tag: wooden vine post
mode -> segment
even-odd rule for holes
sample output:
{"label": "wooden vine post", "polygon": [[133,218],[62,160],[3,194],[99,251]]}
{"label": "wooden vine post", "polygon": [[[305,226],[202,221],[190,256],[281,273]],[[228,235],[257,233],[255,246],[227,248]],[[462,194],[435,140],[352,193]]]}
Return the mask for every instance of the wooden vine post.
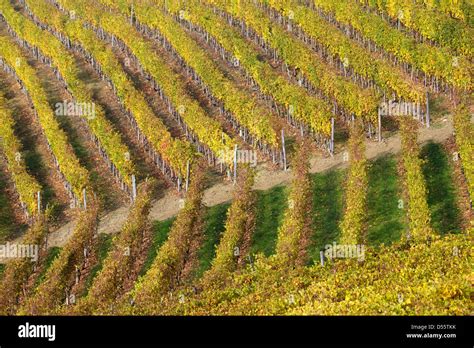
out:
{"label": "wooden vine post", "polygon": [[37,193],[37,208],[38,216],[41,212],[41,194],[39,190]]}
{"label": "wooden vine post", "polygon": [[84,187],[83,192],[83,198],[84,210],[87,210],[87,201],[86,190]]}
{"label": "wooden vine post", "polygon": [[429,128],[430,126],[430,117],[429,100],[429,92],[426,92],[426,127]]}
{"label": "wooden vine post", "polygon": [[378,108],[378,142],[381,142],[382,140],[382,119],[381,110],[382,109]]}
{"label": "wooden vine post", "polygon": [[417,103],[417,115],[418,121],[421,121],[422,119],[421,107],[420,103]]}
{"label": "wooden vine post", "polygon": [[233,177],[234,184],[236,183],[237,173],[237,155],[238,147],[239,146],[235,145],[234,154],[234,179]]}
{"label": "wooden vine post", "polygon": [[132,175],[132,200],[135,201],[137,194],[136,184],[136,180],[135,175]]}
{"label": "wooden vine post", "polygon": [[285,140],[284,131],[283,128],[281,132],[282,136],[282,145],[283,163],[283,168],[285,172],[287,169],[286,151],[285,144]]}
{"label": "wooden vine post", "polygon": [[185,189],[187,193],[189,186],[190,169],[190,162],[188,159],[187,163],[186,174],[186,180]]}
{"label": "wooden vine post", "polygon": [[334,155],[334,141],[335,125],[335,121],[334,117],[332,118],[331,119],[331,135],[330,150],[330,154],[333,155]]}

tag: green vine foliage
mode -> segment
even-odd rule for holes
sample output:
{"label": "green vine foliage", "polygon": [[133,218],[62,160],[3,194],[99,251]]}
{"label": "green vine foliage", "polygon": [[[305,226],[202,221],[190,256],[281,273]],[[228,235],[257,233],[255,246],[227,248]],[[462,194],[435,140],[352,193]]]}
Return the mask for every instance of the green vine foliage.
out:
{"label": "green vine foliage", "polygon": [[407,116],[401,118],[399,123],[400,125],[402,148],[402,165],[404,173],[404,183],[406,191],[406,195],[408,200],[408,209],[407,211],[409,223],[409,231],[410,237],[416,242],[422,242],[434,236],[434,232],[431,227],[431,218],[427,200],[427,193],[426,184],[421,167],[423,162],[419,157],[419,147],[417,143],[417,132],[418,126],[415,120]]}
{"label": "green vine foliage", "polygon": [[304,265],[307,261],[307,249],[309,244],[312,231],[312,185],[309,173],[309,161],[307,148],[308,144],[302,141],[298,147],[297,151],[293,160],[293,179],[291,185],[291,190],[288,199],[288,205],[284,217],[282,226],[279,228],[276,247],[276,258],[283,267],[299,265]]}
{"label": "green vine foliage", "polygon": [[[2,0],[0,3],[4,15],[7,21],[21,38],[39,49],[46,56],[50,58],[54,65],[60,72],[66,82],[71,93],[76,102],[87,103],[94,106],[94,115],[83,115],[86,119],[91,130],[107,153],[109,157],[123,177],[124,180],[130,187],[132,182],[131,176],[134,174],[134,167],[127,154],[131,153],[127,145],[123,143],[120,134],[115,130],[113,124],[105,117],[105,112],[101,106],[94,103],[92,96],[92,92],[80,78],[80,71],[72,54],[68,52],[61,42],[49,32],[42,30],[31,21],[19,13],[15,11],[8,0]],[[80,197],[81,193],[76,196]]]}
{"label": "green vine foliage", "polygon": [[82,195],[82,190],[88,186],[88,173],[86,169],[82,167],[73,150],[64,131],[60,127],[48,102],[46,94],[36,73],[34,68],[29,65],[27,59],[17,45],[5,36],[0,36],[0,47],[2,54],[2,58],[12,67],[14,67],[17,74],[30,94],[34,107],[37,112],[39,121],[53,153],[57,159],[59,164],[60,170],[71,185],[74,192],[78,198]]}
{"label": "green vine foliage", "polygon": [[469,112],[469,98],[465,97],[458,106],[453,116],[453,120],[455,131],[455,138],[462,164],[464,174],[468,183],[468,188],[470,196],[471,202],[474,201],[474,147],[473,143],[474,139],[474,129],[471,120],[471,115]]}
{"label": "green vine foliage", "polygon": [[[159,31],[170,43],[187,64],[193,68],[207,86],[214,97],[223,103],[224,107],[234,115],[239,123],[246,127],[252,135],[266,144],[277,147],[279,138],[279,132],[273,119],[273,115],[268,110],[257,103],[252,95],[229,79],[214,61],[212,57],[204,50],[188,35],[180,25],[149,1],[145,1],[134,5],[134,12],[138,20],[151,28]],[[117,9],[124,15],[128,16],[130,3],[122,1],[117,2],[105,0],[100,2]]]}
{"label": "green vine foliage", "polygon": [[373,41],[379,46],[385,50],[393,54],[401,60],[415,66],[428,75],[444,79],[450,84],[460,89],[467,90],[472,89],[472,64],[467,57],[459,57],[445,48],[433,47],[426,43],[417,43],[414,39],[407,36],[395,28],[393,28],[380,17],[372,13],[367,13],[362,9],[361,5],[353,0],[342,0],[338,1],[328,0],[312,0],[315,6],[335,16],[336,20],[343,24],[350,25],[360,32],[367,38]]}
{"label": "green vine foliage", "polygon": [[[438,43],[448,48],[453,51],[471,58],[474,53],[474,29],[467,23],[454,18],[438,10],[430,8],[416,2],[409,0],[357,0],[361,3],[388,15],[394,20],[398,20],[407,27],[416,31],[425,37]],[[443,2],[458,3],[461,1],[440,1]]]}
{"label": "green vine foliage", "polygon": [[328,49],[329,52],[337,57],[342,61],[347,63],[348,67],[353,68],[355,72],[367,79],[375,82],[387,95],[391,95],[393,91],[397,96],[406,100],[410,100],[421,103],[425,101],[426,95],[424,87],[411,81],[401,70],[389,62],[380,58],[375,54],[369,52],[359,44],[346,36],[342,32],[319,16],[316,12],[310,10],[306,7],[299,4],[297,0],[288,0],[284,1],[274,0],[265,0],[264,3],[276,9],[286,16],[291,16],[292,20],[299,26],[311,37]]}
{"label": "green vine foliage", "polygon": [[184,268],[190,268],[196,259],[195,254],[202,239],[204,226],[203,222],[204,208],[202,203],[204,188],[204,176],[203,163],[198,163],[193,169],[192,181],[183,207],[178,214],[172,226],[166,241],[161,247],[154,262],[146,274],[138,280],[130,295],[134,300],[133,306],[129,309],[134,314],[153,314],[158,312],[161,299],[170,295],[176,287],[186,281],[187,275]]}
{"label": "green vine foliage", "polygon": [[[281,27],[273,23],[261,8],[249,1],[245,2],[231,2],[223,0],[208,0],[208,2],[228,12],[234,16],[243,20],[277,51],[281,58],[288,66],[297,68],[310,81],[312,85],[321,90],[325,95],[335,99],[343,108],[359,117],[373,121],[376,117],[379,96],[373,90],[363,89],[349,79],[338,74],[335,69],[325,62],[301,42],[290,35]],[[330,134],[330,124],[325,116],[319,116],[317,129],[324,134]],[[331,107],[323,104],[323,110],[331,111]]]}
{"label": "green vine foliage", "polygon": [[210,269],[204,275],[202,281],[203,287],[222,286],[231,273],[238,269],[241,264],[245,261],[251,236],[255,228],[256,218],[256,194],[252,189],[254,183],[255,171],[247,165],[239,169],[239,175],[234,193],[234,197],[231,205],[228,211],[224,232],[219,243],[216,247],[216,253]]}
{"label": "green vine foliage", "polygon": [[26,168],[24,159],[21,154],[22,145],[20,141],[16,136],[14,132],[15,122],[13,118],[11,110],[3,94],[0,91],[0,149],[6,157],[8,169],[16,188],[20,201],[24,203],[30,216],[37,215],[37,203],[36,196],[37,192],[41,191],[41,186],[34,177],[29,174]]}

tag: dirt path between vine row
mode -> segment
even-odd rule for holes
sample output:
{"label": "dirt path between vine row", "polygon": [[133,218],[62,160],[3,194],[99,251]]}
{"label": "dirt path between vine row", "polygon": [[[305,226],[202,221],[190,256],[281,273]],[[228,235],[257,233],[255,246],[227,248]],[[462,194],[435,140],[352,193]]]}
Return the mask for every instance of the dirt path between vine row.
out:
{"label": "dirt path between vine row", "polygon": [[[173,189],[166,191],[163,197],[153,203],[149,217],[152,221],[168,219],[176,215],[179,211],[182,200]],[[266,190],[276,186],[288,184],[292,177],[292,171],[272,170],[263,164],[258,167],[254,190]],[[434,124],[429,128],[420,128],[418,142],[422,144],[430,141],[441,143],[448,139],[453,133],[451,117],[447,117]],[[389,154],[397,154],[401,149],[400,137],[398,133],[380,143],[373,141],[367,141],[366,157],[372,159]],[[118,209],[110,212],[101,217],[99,225],[99,233],[105,233],[109,234],[118,232],[126,220],[130,206],[123,206]],[[348,163],[343,150],[332,157],[316,156],[311,159],[311,173],[323,172],[328,170],[347,167]],[[233,185],[229,182],[216,184],[205,191],[204,202],[205,206],[212,206],[232,200]],[[47,246],[63,246],[74,230],[75,222],[71,221],[50,234]]]}

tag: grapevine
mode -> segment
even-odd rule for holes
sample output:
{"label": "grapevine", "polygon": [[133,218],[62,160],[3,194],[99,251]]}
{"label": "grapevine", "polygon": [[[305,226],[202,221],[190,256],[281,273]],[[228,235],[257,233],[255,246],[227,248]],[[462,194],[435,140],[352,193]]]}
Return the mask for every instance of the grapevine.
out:
{"label": "grapevine", "polygon": [[463,167],[463,171],[468,183],[468,188],[471,202],[474,202],[474,147],[473,143],[474,135],[473,125],[470,121],[470,116],[468,106],[468,98],[458,105],[458,106],[453,116],[453,120],[455,131],[455,139]]}
{"label": "grapevine", "polygon": [[343,219],[341,223],[341,232],[340,243],[344,245],[350,245],[363,244],[366,239],[365,233],[366,223],[367,193],[368,185],[367,162],[365,156],[365,137],[363,129],[358,121],[351,126],[349,143],[348,144],[348,154],[350,162],[346,181],[345,198],[345,210]]}
{"label": "grapevine", "polygon": [[463,55],[470,56],[474,55],[474,29],[470,27],[467,23],[457,20],[435,10],[429,9],[421,5],[408,0],[386,0],[382,1],[368,0],[357,0],[362,4],[381,13],[388,15],[394,23],[398,21],[408,28],[437,43]]}
{"label": "grapevine", "polygon": [[[258,51],[249,46],[245,39],[234,29],[227,26],[224,20],[205,7],[198,4],[198,2],[189,2],[186,7],[186,11],[182,18],[192,22],[191,25],[200,25],[206,32],[202,35],[208,39],[209,34],[213,36],[224,49],[232,54],[234,58],[232,63],[242,65],[264,94],[269,95],[278,103],[283,106],[283,110],[287,110],[291,109],[291,115],[296,120],[306,125],[312,130],[316,132],[320,132],[325,122],[329,123],[330,119],[331,107],[325,100],[312,96],[302,87],[290,83],[283,77],[272,69],[270,65],[260,61]],[[169,6],[166,8],[176,14],[183,10],[179,7],[173,9]],[[159,4],[163,1],[157,1]]]}
{"label": "grapevine", "polygon": [[456,1],[448,0],[415,0],[416,3],[423,5],[428,8],[436,10],[452,16],[453,17],[461,20],[467,23],[472,23],[472,17],[474,13],[474,7],[472,3],[468,0],[460,0]]}
{"label": "grapevine", "polygon": [[237,187],[234,192],[234,199],[228,211],[226,221],[225,230],[216,249],[216,255],[212,262],[211,269],[206,272],[203,277],[202,283],[208,286],[214,286],[220,282],[225,280],[229,273],[235,271],[245,258],[245,246],[243,243],[245,239],[249,239],[255,226],[255,208],[256,196],[252,189],[255,174],[250,167],[240,170]]}
{"label": "grapevine", "polygon": [[202,238],[203,220],[203,205],[202,205],[204,177],[202,169],[195,168],[193,178],[184,206],[180,211],[174,222],[167,239],[158,252],[157,256],[151,267],[144,276],[139,279],[131,293],[133,300],[133,313],[140,314],[156,314],[159,310],[159,299],[166,295],[177,286],[184,281],[185,275],[183,273],[185,265],[192,260],[193,250]]}
{"label": "grapevine", "polygon": [[44,279],[29,298],[24,302],[18,311],[18,315],[50,315],[55,313],[61,306],[68,295],[68,290],[73,286],[77,270],[81,268],[87,255],[86,251],[90,249],[96,235],[98,219],[98,207],[94,204],[89,204],[88,209],[82,213],[78,219],[72,236],[49,268]]}
{"label": "grapevine", "polygon": [[141,251],[141,245],[146,234],[150,227],[147,217],[151,206],[152,190],[153,185],[150,181],[139,186],[139,193],[136,199],[127,219],[120,232],[114,238],[112,248],[105,259],[101,270],[94,279],[86,297],[78,301],[75,312],[83,314],[95,314],[101,315],[111,313],[110,309],[123,293],[123,285],[126,279],[130,277],[130,270]]}
{"label": "grapevine", "polygon": [[[142,130],[153,147],[167,162],[171,163],[174,170],[184,176],[187,162],[192,160],[192,148],[186,142],[173,138],[162,121],[154,115],[154,113],[148,105],[143,95],[134,87],[132,82],[123,70],[118,60],[110,48],[100,41],[92,30],[85,28],[79,19],[71,20],[67,17],[60,14],[55,7],[47,3],[48,7],[27,1],[29,5],[40,18],[58,28],[71,39],[83,45],[76,48],[88,57],[91,62],[110,83],[127,112],[133,116],[130,121],[134,126],[138,125],[139,130]],[[208,129],[216,129],[210,134],[221,133],[211,121]],[[205,119],[201,122],[205,124]]]}
{"label": "grapevine", "polygon": [[279,264],[288,266],[303,265],[307,262],[307,250],[309,243],[311,233],[312,219],[312,185],[309,173],[309,159],[307,155],[307,144],[301,142],[295,156],[293,168],[294,176],[291,186],[291,190],[288,199],[288,206],[286,210],[283,222],[278,231],[278,236],[276,248],[276,257]]}
{"label": "grapevine", "polygon": [[19,200],[21,205],[25,210],[27,217],[31,217],[37,214],[37,205],[36,194],[41,191],[41,186],[34,177],[29,174],[26,168],[24,159],[21,155],[21,144],[14,132],[14,120],[4,95],[0,92],[0,147],[3,151],[7,160],[8,168],[11,174],[14,185],[19,196]]}
{"label": "grapevine", "polygon": [[351,68],[360,76],[368,80],[372,80],[380,87],[386,95],[391,95],[393,91],[398,97],[403,99],[421,102],[425,102],[425,91],[423,87],[418,84],[412,82],[397,68],[389,62],[381,59],[374,54],[370,52],[356,42],[347,37],[335,27],[320,17],[316,12],[312,11],[292,0],[283,2],[271,0],[265,0],[267,4],[287,17],[291,16],[293,22],[304,30],[303,37],[305,37],[305,33],[318,42],[317,49],[320,50],[320,45],[324,46],[331,54],[337,56],[341,62],[346,63],[347,68]]}
{"label": "grapevine", "polygon": [[[221,101],[225,109],[232,113],[240,123],[244,126],[259,140],[273,147],[278,145],[278,133],[271,121],[272,115],[266,110],[256,104],[252,96],[235,85],[220,69],[203,49],[194,41],[186,33],[171,17],[167,16],[158,9],[148,4],[143,3],[134,8],[138,20],[152,29],[157,30],[163,35],[162,41],[165,46],[171,46],[194,72],[209,90],[211,94]],[[116,6],[124,14],[128,14],[126,6],[104,1],[107,5]],[[148,30],[144,27],[143,32]]]}
{"label": "grapevine", "polygon": [[234,20],[232,16],[242,20],[264,40],[264,46],[267,42],[288,66],[295,68],[303,74],[314,87],[323,92],[325,96],[330,97],[348,112],[347,118],[348,120],[350,113],[373,122],[376,117],[378,97],[373,90],[363,89],[348,79],[339,75],[324,61],[302,43],[291,36],[282,28],[272,22],[260,7],[248,2],[242,2],[237,6],[226,1],[210,0],[208,2],[228,12],[230,15],[222,14],[229,22]]}
{"label": "grapevine", "polygon": [[408,208],[407,212],[409,221],[409,235],[415,242],[422,241],[433,236],[434,232],[430,226],[431,218],[426,196],[426,185],[421,167],[422,161],[419,157],[419,148],[417,142],[417,125],[414,120],[408,117],[404,117],[400,119],[400,125],[402,144],[402,161],[404,172],[404,180],[407,193],[408,204]]}
{"label": "grapevine", "polygon": [[382,48],[394,55],[399,59],[412,65],[423,71],[427,75],[446,80],[450,84],[460,89],[469,90],[472,86],[472,79],[470,71],[472,66],[468,59],[451,54],[448,50],[441,48],[433,47],[425,43],[419,44],[413,39],[406,36],[394,28],[393,28],[381,18],[374,14],[364,12],[360,5],[353,0],[343,0],[335,2],[331,0],[312,0],[312,4],[326,13],[332,15],[340,23],[356,30]]}
{"label": "grapevine", "polygon": [[126,154],[131,152],[127,146],[123,143],[119,134],[105,116],[105,111],[98,105],[92,101],[92,94],[88,89],[84,82],[81,81],[79,77],[80,72],[72,55],[65,51],[61,42],[49,33],[41,30],[37,27],[29,20],[15,11],[9,4],[8,0],[2,0],[1,4],[3,13],[8,23],[19,37],[40,50],[52,63],[58,70],[75,100],[84,103],[95,104],[95,113],[85,118],[90,128],[100,144],[105,150],[111,161],[118,170],[126,184],[130,187],[132,183],[131,177],[134,173],[133,163],[129,159]]}
{"label": "grapevine", "polygon": [[20,48],[9,39],[2,36],[0,39],[0,46],[3,58],[10,67],[15,67],[15,71],[22,83],[28,91],[35,109],[35,113],[39,120],[49,145],[52,153],[56,159],[60,172],[63,174],[72,191],[76,197],[81,197],[82,191],[87,185],[87,171],[82,167],[74,153],[65,133],[60,127],[54,116],[54,112],[50,107],[46,95],[36,74],[34,69],[29,65]]}
{"label": "grapevine", "polygon": [[34,222],[34,223],[26,233],[22,241],[23,244],[38,247],[38,260],[33,262],[28,258],[17,258],[7,263],[0,285],[0,315],[14,315],[17,310],[19,298],[28,291],[26,284],[28,279],[35,270],[37,265],[41,263],[44,253],[42,249],[45,245],[48,229],[45,219],[41,217]]}

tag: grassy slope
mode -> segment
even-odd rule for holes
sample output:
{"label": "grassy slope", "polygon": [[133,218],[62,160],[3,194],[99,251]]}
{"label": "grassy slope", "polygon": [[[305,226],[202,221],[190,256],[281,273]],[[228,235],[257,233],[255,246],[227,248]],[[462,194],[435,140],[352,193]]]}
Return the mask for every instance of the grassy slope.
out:
{"label": "grassy slope", "polygon": [[41,273],[38,277],[36,281],[35,286],[36,287],[42,283],[47,272],[53,262],[60,253],[61,249],[60,247],[53,247],[48,250],[48,253],[45,261],[45,265]]}
{"label": "grassy slope", "polygon": [[112,235],[101,234],[99,235],[98,258],[97,263],[93,267],[87,277],[86,282],[84,294],[81,294],[81,296],[86,296],[89,289],[92,284],[94,278],[101,269],[104,261],[111,246],[112,242]]}
{"label": "grassy slope", "polygon": [[406,227],[404,223],[404,217],[405,211],[398,208],[398,204],[400,197],[400,182],[397,173],[397,159],[392,156],[386,156],[378,159],[370,164],[369,175],[368,205],[367,209],[368,215],[368,221],[367,240],[369,245],[374,246],[383,243],[388,245],[400,239],[402,232]]}
{"label": "grassy slope", "polygon": [[153,226],[152,243],[148,253],[147,257],[143,266],[141,270],[140,275],[144,275],[151,266],[156,256],[159,249],[167,237],[170,229],[175,218],[171,218],[163,221],[155,221]]}
{"label": "grassy slope", "polygon": [[325,245],[337,241],[340,233],[339,224],[343,211],[343,192],[345,171],[341,170],[327,172],[313,175],[313,198],[314,232],[309,252],[310,259],[318,263],[320,250],[323,250]]}
{"label": "grassy slope", "polygon": [[[398,240],[406,227],[404,223],[404,211],[398,208],[398,202],[400,189],[396,165],[397,159],[393,156],[386,156],[371,162],[369,173],[369,205],[367,210],[368,216],[368,244],[374,246],[384,243],[388,245]],[[456,204],[456,191],[451,180],[451,167],[447,156],[441,145],[431,143],[423,148],[422,155],[425,160],[424,173],[429,189],[428,200],[432,215],[434,228],[442,234],[460,232],[459,210]],[[319,251],[324,249],[324,246],[338,240],[339,234],[339,224],[343,210],[343,194],[345,170],[337,170],[312,175],[313,183],[313,193],[314,233],[309,253],[312,260],[319,262]],[[256,229],[252,241],[251,254],[262,253],[267,256],[274,253],[277,231],[286,207],[287,187],[279,186],[269,190],[258,192]],[[229,203],[209,207],[205,219],[206,223],[204,241],[198,253],[199,264],[194,275],[198,277],[208,269],[215,254],[215,248],[225,227],[225,220]],[[159,248],[166,239],[174,218],[155,222],[152,245],[141,273],[144,274],[153,261]],[[101,236],[100,247],[100,262],[104,259],[110,246],[110,236]],[[86,284],[91,283],[94,276],[100,270],[101,262],[92,269]],[[54,256],[53,250],[49,256]]]}
{"label": "grassy slope", "polygon": [[[400,182],[397,171],[397,158],[393,156],[386,156],[370,162],[368,199],[370,203],[367,208],[367,243],[372,246],[383,244],[389,245],[399,240],[406,227],[403,209],[397,208],[400,197]],[[309,252],[310,260],[319,263],[319,251],[324,249],[324,246],[338,240],[339,236],[339,224],[343,211],[343,198],[345,170],[336,170],[312,175],[313,183],[313,198],[314,232]],[[456,193],[451,180],[451,167],[442,146],[438,144],[427,144],[422,153],[427,161],[424,168],[429,190],[428,200],[433,217],[433,224],[440,233],[459,232],[459,213],[456,203]],[[256,228],[252,241],[251,254],[262,253],[267,256],[274,253],[278,228],[282,220],[286,206],[287,187],[279,186],[266,191],[258,191]],[[224,229],[226,213],[230,204],[226,203],[209,208],[206,218],[205,238],[199,254],[199,265],[195,276],[200,276],[210,265],[215,253],[215,248]],[[158,230],[169,229],[172,219],[157,224]],[[150,263],[153,259],[155,253],[148,258]],[[165,236],[161,230],[161,237]]]}
{"label": "grassy slope", "polygon": [[250,252],[251,254],[262,253],[267,256],[273,254],[276,244],[277,231],[283,216],[286,206],[287,192],[286,187],[279,186],[266,191],[259,191],[257,201],[256,226],[254,234],[252,237],[252,244]]}
{"label": "grassy slope", "polygon": [[210,268],[213,257],[214,259],[216,246],[219,244],[220,238],[225,229],[225,223],[228,209],[230,206],[229,202],[208,208],[205,219],[205,226],[203,243],[198,253],[198,267],[195,272],[195,277],[200,277],[204,272]]}

